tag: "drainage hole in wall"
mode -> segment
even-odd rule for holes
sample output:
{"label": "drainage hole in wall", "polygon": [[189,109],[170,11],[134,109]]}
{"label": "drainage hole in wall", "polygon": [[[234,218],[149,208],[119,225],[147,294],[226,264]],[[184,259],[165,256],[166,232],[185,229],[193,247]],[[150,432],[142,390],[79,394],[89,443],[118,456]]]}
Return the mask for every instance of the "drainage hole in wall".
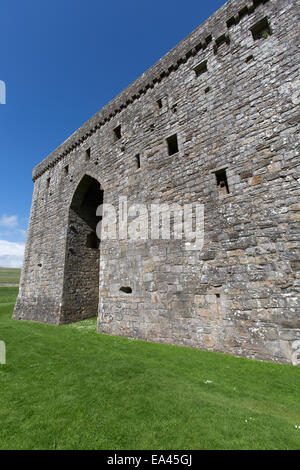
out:
{"label": "drainage hole in wall", "polygon": [[254,56],[252,55],[251,55],[247,57],[245,61],[247,63],[248,63],[254,60]]}
{"label": "drainage hole in wall", "polygon": [[120,289],[120,291],[125,293],[127,294],[131,294],[132,292],[132,288],[128,286],[122,286]]}

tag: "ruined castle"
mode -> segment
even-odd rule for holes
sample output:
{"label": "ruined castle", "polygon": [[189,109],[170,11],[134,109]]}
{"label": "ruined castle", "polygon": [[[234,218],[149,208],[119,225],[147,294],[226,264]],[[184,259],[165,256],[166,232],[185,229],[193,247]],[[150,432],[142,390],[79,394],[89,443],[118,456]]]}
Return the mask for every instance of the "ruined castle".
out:
{"label": "ruined castle", "polygon": [[[229,0],[226,4],[94,116],[33,170],[34,189],[29,228],[19,294],[14,313],[14,319],[34,320],[59,325],[98,315],[98,331],[102,333],[195,347],[263,360],[296,364],[300,346],[299,270],[300,266],[299,243],[300,184],[297,129],[300,103],[297,46],[299,18],[296,0]],[[126,197],[128,204],[183,204],[201,203],[204,208],[204,242],[201,250],[186,250],[186,240],[154,238],[135,240],[129,238],[99,239],[95,233],[99,218],[97,207],[103,203],[118,206],[120,197]]]}

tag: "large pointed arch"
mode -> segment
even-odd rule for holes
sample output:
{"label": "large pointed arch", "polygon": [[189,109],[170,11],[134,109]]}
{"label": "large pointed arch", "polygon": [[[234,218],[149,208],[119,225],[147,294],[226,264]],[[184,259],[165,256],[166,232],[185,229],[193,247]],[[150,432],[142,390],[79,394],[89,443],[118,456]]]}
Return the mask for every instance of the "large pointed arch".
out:
{"label": "large pointed arch", "polygon": [[96,228],[100,218],[96,215],[96,211],[99,205],[103,203],[103,198],[104,194],[99,181],[89,175],[85,174],[80,181],[73,195],[69,209],[68,225],[66,246],[65,267],[63,291],[62,322],[67,323],[97,316],[99,300],[99,278],[100,256],[100,242],[96,234]]}

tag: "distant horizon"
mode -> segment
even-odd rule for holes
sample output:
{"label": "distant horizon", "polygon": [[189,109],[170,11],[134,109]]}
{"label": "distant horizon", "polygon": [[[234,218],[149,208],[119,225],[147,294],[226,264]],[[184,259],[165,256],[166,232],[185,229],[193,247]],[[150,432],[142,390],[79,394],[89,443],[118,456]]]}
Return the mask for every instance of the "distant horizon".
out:
{"label": "distant horizon", "polygon": [[23,268],[13,268],[4,266],[0,266],[0,269],[5,269],[16,270],[20,270]]}

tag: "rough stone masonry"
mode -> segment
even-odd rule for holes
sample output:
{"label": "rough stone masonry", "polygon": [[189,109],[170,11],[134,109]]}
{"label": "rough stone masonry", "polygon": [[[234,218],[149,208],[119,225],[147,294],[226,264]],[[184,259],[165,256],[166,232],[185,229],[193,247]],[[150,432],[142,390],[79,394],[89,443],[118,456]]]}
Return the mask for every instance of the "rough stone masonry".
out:
{"label": "rough stone masonry", "polygon": [[[19,294],[14,313],[14,319],[34,320],[59,325],[98,315],[98,331],[102,333],[195,347],[263,360],[297,364],[300,356],[299,252],[300,183],[297,133],[300,101],[297,47],[299,16],[297,2],[293,0],[230,0],[206,21],[94,116],[33,170],[34,190],[29,229]],[[204,205],[204,245],[201,251],[187,251],[184,240],[99,240],[95,233],[97,222],[96,209],[102,202],[118,205],[120,196],[128,198],[128,204],[143,203],[187,204],[197,202]]]}

